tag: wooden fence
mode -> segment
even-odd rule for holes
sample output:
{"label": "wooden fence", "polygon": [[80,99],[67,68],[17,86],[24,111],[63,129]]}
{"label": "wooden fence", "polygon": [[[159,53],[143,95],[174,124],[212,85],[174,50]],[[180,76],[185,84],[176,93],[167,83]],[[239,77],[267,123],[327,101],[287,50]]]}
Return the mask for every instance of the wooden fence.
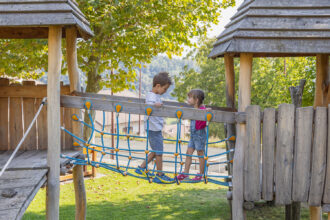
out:
{"label": "wooden fence", "polygon": [[[1,78],[0,83],[0,150],[14,150],[21,139],[25,131],[34,117],[43,98],[47,96],[47,85],[35,85],[35,81],[25,81],[21,84],[9,84],[9,79]],[[47,149],[47,106],[44,106],[42,111],[39,116],[36,123],[31,130],[20,150],[43,150]],[[71,111],[69,108],[61,108],[61,124],[68,129],[72,128]],[[63,149],[72,149],[72,137],[64,132],[62,132],[62,143],[60,147]],[[63,86],[61,83],[61,94],[69,94],[70,90],[69,86]]]}
{"label": "wooden fence", "polygon": [[275,199],[276,204],[281,205],[291,204],[292,201],[299,202],[306,202],[311,206],[317,206],[330,203],[330,157],[329,150],[330,130],[327,118],[330,117],[330,111],[325,107],[317,107],[314,111],[313,107],[304,107],[295,109],[294,105],[290,104],[283,104],[279,106],[278,111],[272,108],[268,108],[261,112],[259,106],[248,106],[246,110],[247,146],[245,150],[244,171],[244,199],[247,201],[257,201],[261,199],[268,201]]}

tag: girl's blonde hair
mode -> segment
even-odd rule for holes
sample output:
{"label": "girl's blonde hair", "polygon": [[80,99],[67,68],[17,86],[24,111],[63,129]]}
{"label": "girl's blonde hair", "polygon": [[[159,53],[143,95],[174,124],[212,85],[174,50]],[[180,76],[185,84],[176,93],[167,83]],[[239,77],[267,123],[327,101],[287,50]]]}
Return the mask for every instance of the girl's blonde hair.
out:
{"label": "girl's blonde hair", "polygon": [[190,90],[188,94],[188,97],[191,97],[198,100],[198,106],[199,106],[203,103],[205,96],[203,90],[197,89],[192,89],[194,90]]}

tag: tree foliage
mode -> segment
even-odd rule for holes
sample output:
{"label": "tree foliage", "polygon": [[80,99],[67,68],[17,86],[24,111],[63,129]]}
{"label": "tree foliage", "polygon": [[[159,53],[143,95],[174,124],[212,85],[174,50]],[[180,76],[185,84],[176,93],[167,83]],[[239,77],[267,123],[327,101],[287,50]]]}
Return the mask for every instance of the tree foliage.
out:
{"label": "tree foliage", "polygon": [[[212,23],[217,23],[220,13],[220,9],[233,5],[235,0],[165,0],[103,0],[77,0],[80,8],[90,22],[91,27],[95,34],[93,38],[87,41],[79,41],[78,46],[79,67],[87,76],[87,92],[96,92],[104,87],[111,87],[114,92],[128,88],[135,79],[135,68],[141,67],[141,63],[149,63],[153,57],[160,53],[165,53],[169,56],[181,54],[183,45],[194,46],[192,38],[198,36],[203,36]],[[47,40],[5,40],[0,43],[1,56],[7,58],[0,61],[2,75],[20,76],[20,74],[29,72],[42,73],[47,69]],[[110,70],[114,70],[115,74],[110,75]]]}
{"label": "tree foliage", "polygon": [[[298,85],[300,79],[306,79],[306,83],[303,98],[303,106],[308,106],[313,105],[313,101],[315,86],[315,78],[316,74],[315,63],[315,57],[297,57],[293,58],[253,58],[253,70],[251,84],[251,104],[259,105],[263,108],[270,107],[276,107],[282,103],[291,103],[291,99],[289,87]],[[172,94],[177,97],[179,101],[185,101],[188,91],[195,88],[203,89],[206,95],[205,100],[205,104],[220,106],[225,106],[226,101],[225,90],[225,70],[223,58],[213,60],[206,57],[210,53],[214,39],[204,39],[200,40],[200,47],[187,56],[188,58],[193,59],[200,68],[200,71],[186,67],[175,79],[175,88]],[[238,91],[239,58],[235,58],[234,62],[235,74],[235,89]],[[214,124],[211,128],[211,134],[222,137],[222,127]],[[236,91],[236,103],[238,99]]]}

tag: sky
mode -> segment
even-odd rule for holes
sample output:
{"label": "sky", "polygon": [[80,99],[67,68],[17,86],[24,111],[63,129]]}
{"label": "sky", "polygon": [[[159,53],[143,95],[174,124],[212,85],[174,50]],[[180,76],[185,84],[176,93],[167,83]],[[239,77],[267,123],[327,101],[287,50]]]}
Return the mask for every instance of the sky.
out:
{"label": "sky", "polygon": [[236,13],[237,9],[241,3],[244,1],[242,0],[236,0],[236,6],[227,8],[228,9],[222,10],[221,11],[221,17],[220,17],[218,25],[213,25],[212,30],[208,31],[207,35],[208,35],[209,38],[215,37],[219,35],[224,29],[224,26],[228,23],[229,23],[231,17]]}

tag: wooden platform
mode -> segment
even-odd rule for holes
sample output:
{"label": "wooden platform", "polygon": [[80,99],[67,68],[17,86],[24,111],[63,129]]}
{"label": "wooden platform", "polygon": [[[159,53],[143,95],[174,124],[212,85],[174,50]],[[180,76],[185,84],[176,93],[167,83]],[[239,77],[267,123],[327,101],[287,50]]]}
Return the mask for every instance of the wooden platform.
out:
{"label": "wooden platform", "polygon": [[[46,181],[48,169],[47,164],[47,151],[19,151],[8,169],[0,179],[0,213],[1,219],[11,220],[12,219],[21,219],[25,211],[36,194]],[[10,156],[13,151],[0,151],[0,167],[2,168]],[[76,151],[64,151],[63,153],[72,157],[77,157],[81,154]],[[71,161],[67,159],[61,159],[61,166],[64,166]]]}

